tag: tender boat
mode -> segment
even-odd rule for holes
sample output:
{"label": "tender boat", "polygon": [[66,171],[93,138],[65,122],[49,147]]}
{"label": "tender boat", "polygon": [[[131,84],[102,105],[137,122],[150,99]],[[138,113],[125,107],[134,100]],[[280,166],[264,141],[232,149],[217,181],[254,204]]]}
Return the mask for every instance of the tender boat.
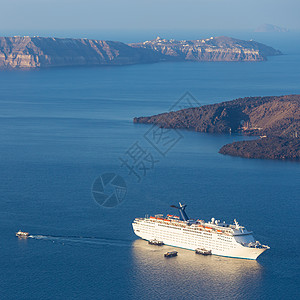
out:
{"label": "tender boat", "polygon": [[167,252],[163,255],[166,257],[172,257],[177,256],[178,252],[176,251],[171,251]]}
{"label": "tender boat", "polygon": [[212,251],[211,250],[207,250],[203,248],[197,248],[195,251],[196,254],[206,255],[204,256],[208,255],[211,255],[212,253]]}
{"label": "tender boat", "polygon": [[20,230],[16,233],[16,235],[17,237],[22,238],[26,238],[30,235],[29,234],[28,232],[24,232]]}
{"label": "tender boat", "polygon": [[149,240],[148,243],[152,245],[154,245],[161,246],[165,244],[161,241],[155,240],[157,239],[151,239],[153,240]]}

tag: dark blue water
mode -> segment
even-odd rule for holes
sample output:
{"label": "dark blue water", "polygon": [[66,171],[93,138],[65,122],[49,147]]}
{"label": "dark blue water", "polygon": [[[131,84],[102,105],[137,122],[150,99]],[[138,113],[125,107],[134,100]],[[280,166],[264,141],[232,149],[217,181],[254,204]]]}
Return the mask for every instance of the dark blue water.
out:
{"label": "dark blue water", "polygon": [[[188,90],[202,105],[246,96],[300,93],[300,46],[295,37],[281,43],[276,39],[273,44],[288,54],[260,63],[170,63],[121,67],[53,69],[27,72],[0,72],[0,229],[0,290],[2,299],[147,299],[151,298],[172,299],[296,299],[299,282],[299,187],[300,163],[235,158],[219,155],[218,150],[222,145],[244,137],[225,135],[213,135],[181,131],[182,139],[163,157],[143,138],[150,126],[132,124],[133,116],[148,115],[166,111]],[[156,248],[136,238],[131,229],[131,220],[146,213],[166,213],[179,201],[187,203],[189,215],[206,219],[214,217],[231,221],[235,218],[254,232],[256,238],[272,248],[255,261],[215,257],[198,257],[192,251],[180,250],[177,259],[163,260],[163,254],[168,248]],[[125,178],[128,188],[126,198],[118,207],[108,209],[100,206],[92,199],[91,190],[94,179],[106,172],[116,172]],[[126,167],[121,168],[119,159],[136,141],[158,161],[138,184],[135,175],[129,175]],[[19,229],[29,231],[37,238],[19,241],[13,234]]]}

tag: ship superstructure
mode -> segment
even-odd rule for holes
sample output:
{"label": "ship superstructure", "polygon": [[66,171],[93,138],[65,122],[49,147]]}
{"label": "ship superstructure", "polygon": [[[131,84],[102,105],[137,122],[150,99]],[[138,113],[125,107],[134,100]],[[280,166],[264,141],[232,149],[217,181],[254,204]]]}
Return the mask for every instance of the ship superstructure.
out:
{"label": "ship superstructure", "polygon": [[136,218],[132,224],[135,234],[145,240],[157,240],[162,242],[167,245],[193,250],[200,248],[211,252],[211,254],[238,258],[251,259],[255,260],[262,253],[270,247],[261,244],[254,239],[251,231],[240,225],[235,219],[233,224],[229,224],[213,218],[208,222],[199,219],[195,220],[188,217],[185,211],[186,206],[179,203],[179,207],[171,205],[178,210],[180,216],[170,215],[164,216],[160,214],[153,216],[146,216],[143,218]]}

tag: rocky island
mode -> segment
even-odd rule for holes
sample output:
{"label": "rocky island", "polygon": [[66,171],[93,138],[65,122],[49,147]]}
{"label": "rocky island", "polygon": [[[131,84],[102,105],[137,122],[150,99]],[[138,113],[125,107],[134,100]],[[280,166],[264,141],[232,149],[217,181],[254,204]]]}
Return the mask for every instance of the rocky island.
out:
{"label": "rocky island", "polygon": [[219,37],[211,37],[207,39],[191,40],[192,41],[182,40],[180,41],[164,39],[158,37],[154,40],[141,43],[130,44],[131,47],[137,48],[150,49],[163,55],[165,60],[180,61],[262,61],[266,60],[268,56],[281,55],[281,52],[263,44],[253,41],[246,41],[223,36]]}
{"label": "rocky island", "polygon": [[122,65],[163,62],[166,61],[262,61],[266,60],[268,56],[279,55],[283,53],[263,44],[252,41],[245,41],[227,37],[220,37],[190,41],[181,41],[161,39],[159,37],[154,40],[141,43],[126,44],[121,42],[97,40],[85,39],[34,37],[0,37],[0,69],[26,69],[52,67],[73,66],[92,66],[115,65]]}
{"label": "rocky island", "polygon": [[243,141],[231,143],[224,146],[220,149],[219,153],[233,156],[237,156],[247,158],[266,159],[295,160],[300,160],[300,138],[273,137],[266,137],[261,139],[249,141]]}
{"label": "rocky island", "polygon": [[221,148],[220,153],[225,154],[250,158],[289,159],[300,160],[300,95],[287,95],[278,97],[274,96],[270,97],[248,97],[220,103],[185,109],[173,112],[165,113],[148,117],[144,117],[134,118],[134,123],[152,124],[156,124],[161,127],[166,128],[188,129],[200,132],[217,133],[237,133],[250,136],[261,136],[258,140],[241,141],[226,145]]}
{"label": "rocky island", "polygon": [[86,66],[109,65],[121,65],[136,64],[146,62],[155,62],[159,60],[159,55],[151,51],[144,49],[136,49],[120,42],[91,40],[87,39],[55,38],[31,37],[2,37],[0,40],[0,68],[7,68],[12,69],[17,68],[21,69],[28,68],[54,67],[71,66]]}
{"label": "rocky island", "polygon": [[263,24],[261,25],[255,29],[255,32],[267,33],[271,33],[276,32],[284,33],[290,31],[287,28],[281,27],[271,24]]}

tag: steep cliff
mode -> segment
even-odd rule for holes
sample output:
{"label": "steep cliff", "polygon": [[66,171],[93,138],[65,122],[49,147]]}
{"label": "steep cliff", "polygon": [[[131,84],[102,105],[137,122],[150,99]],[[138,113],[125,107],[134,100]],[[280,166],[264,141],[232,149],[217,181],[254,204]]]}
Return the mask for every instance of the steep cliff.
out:
{"label": "steep cliff", "polygon": [[0,68],[32,68],[66,66],[86,66],[109,65],[122,65],[168,61],[260,61],[265,60],[268,55],[281,55],[280,51],[256,42],[239,40],[226,37],[212,38],[204,40],[190,41],[181,41],[158,39],[148,42],[132,44],[127,45],[119,42],[83,39],[59,38],[27,37],[0,37]]}
{"label": "steep cliff", "polygon": [[165,55],[168,59],[172,60],[205,61],[261,61],[266,60],[268,56],[278,55],[282,54],[281,52],[263,44],[253,41],[246,41],[223,36],[213,38],[188,41],[184,40],[180,41],[163,39],[158,36],[155,40],[138,43],[129,44],[133,47],[138,48],[151,49],[161,54]]}
{"label": "steep cliff", "polygon": [[0,40],[0,68],[34,68],[45,67],[68,66],[82,66],[105,65],[121,65],[134,64],[148,62],[155,62],[160,59],[160,55],[150,50],[144,49],[136,49],[120,42],[104,41],[84,39],[67,39],[53,38],[31,37],[2,37]]}

